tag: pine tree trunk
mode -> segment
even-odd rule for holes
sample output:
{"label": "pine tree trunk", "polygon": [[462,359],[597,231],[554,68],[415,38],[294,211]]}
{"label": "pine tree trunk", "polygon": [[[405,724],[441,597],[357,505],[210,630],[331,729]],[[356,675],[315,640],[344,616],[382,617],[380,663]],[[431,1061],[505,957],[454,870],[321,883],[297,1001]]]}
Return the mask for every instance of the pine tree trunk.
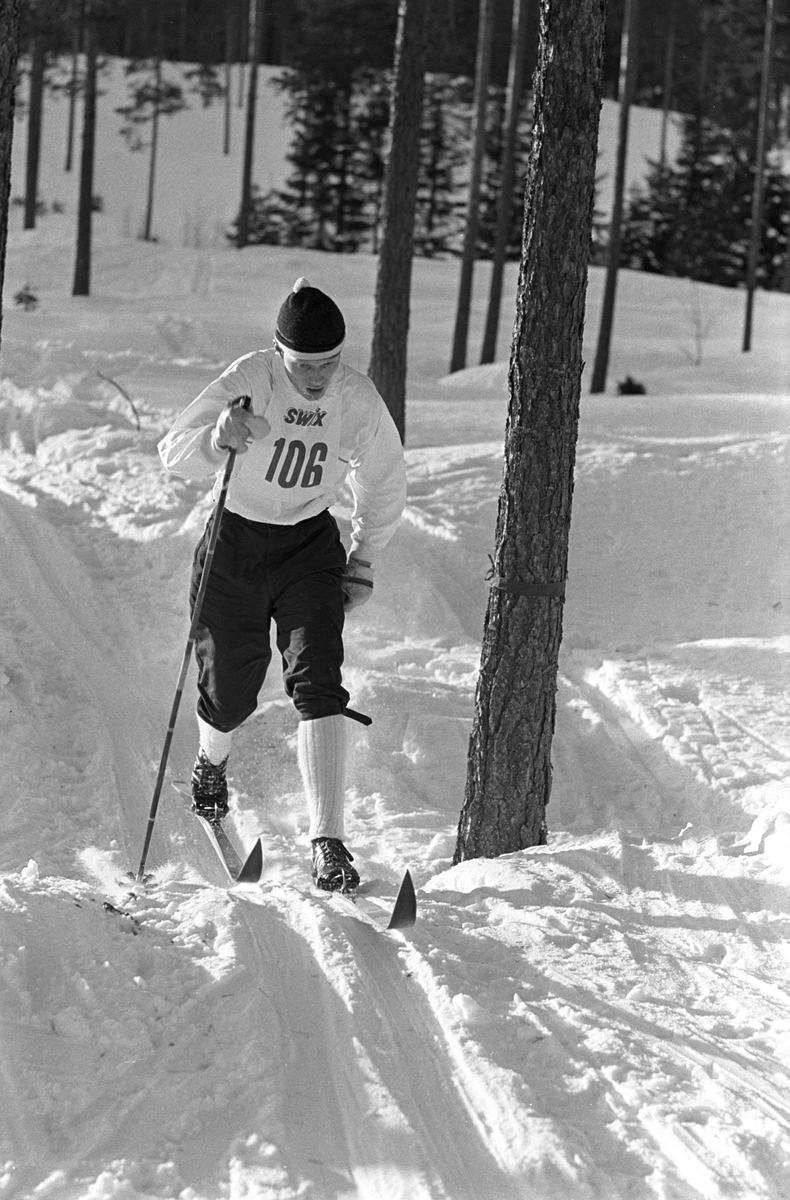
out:
{"label": "pine tree trunk", "polygon": [[[10,195],[13,128],[14,122],[16,68],[18,52],[19,0],[0,0],[0,298],[3,293]],[[0,304],[0,331],[2,323],[2,308]]]}
{"label": "pine tree trunk", "polygon": [[72,295],[89,295],[91,278],[92,203],[94,168],[97,89],[97,52],[95,24],[92,13],[88,10],[84,31],[86,63],[85,74],[79,199],[78,204],[77,237],[74,277]]}
{"label": "pine tree trunk", "polygon": [[598,338],[590,388],[593,394],[602,393],[606,387],[611,341],[613,331],[617,282],[620,256],[630,109],[636,85],[637,59],[638,0],[626,0],[622,41],[619,99],[620,105],[617,156],[607,262]]}
{"label": "pine tree trunk", "polygon": [[72,64],[71,77],[68,89],[68,116],[66,153],[64,169],[68,173],[72,170],[74,133],[79,71],[79,56],[82,38],[83,5],[82,0],[72,0],[71,10],[72,32]]}
{"label": "pine tree trunk", "polygon": [[746,284],[746,304],[742,345],[742,352],[751,351],[754,299],[762,238],[764,207],[766,150],[768,139],[770,85],[776,15],[775,0],[767,0],[764,36],[761,83],[758,116],[758,129],[749,237]]}
{"label": "pine tree trunk", "polygon": [[46,53],[43,33],[39,31],[34,33],[31,42],[31,57],[27,129],[26,178],[24,217],[24,230],[35,228],[38,193],[38,184],[43,108],[43,100]]}
{"label": "pine tree trunk", "polygon": [[385,400],[401,436],[405,441],[405,406],[408,336],[414,228],[419,167],[422,100],[424,89],[424,71],[429,9],[427,0],[401,0],[396,41],[390,124],[390,140],[384,184],[384,209],[382,241],[377,266],[373,335],[368,374]]}
{"label": "pine tree trunk", "polygon": [[665,51],[664,77],[662,91],[662,115],[660,133],[659,166],[662,170],[666,167],[667,151],[667,138],[671,106],[674,77],[675,48],[677,25],[677,0],[670,0],[669,23]]}
{"label": "pine tree trunk", "polygon": [[264,10],[264,0],[250,0],[250,9],[249,72],[245,129],[245,138],[242,175],[242,190],[236,242],[237,248],[244,248],[248,242],[252,197],[251,193],[256,111],[257,105],[257,85],[258,67],[261,51]]}
{"label": "pine tree trunk", "polygon": [[162,60],[161,55],[162,27],[161,18],[158,25],[157,48],[157,55],[155,65],[155,97],[151,121],[151,138],[145,220],[144,225],[144,241],[152,241],[153,214],[158,147],[160,108],[160,100],[162,89]]}
{"label": "pine tree trunk", "polygon": [[480,361],[482,365],[495,360],[505,262],[509,237],[513,199],[515,155],[526,52],[527,0],[514,0],[512,36],[504,127],[502,176],[497,215],[497,224],[493,256],[488,307]]}
{"label": "pine tree trunk", "polygon": [[450,366],[451,373],[466,367],[468,334],[474,269],[477,244],[478,212],[486,131],[485,124],[493,38],[493,0],[480,0],[474,105],[472,128],[472,157],[467,209],[453,342]]}
{"label": "pine tree trunk", "polygon": [[504,476],[498,513],[492,587],[485,622],[481,665],[470,746],[466,790],[454,861],[481,856],[494,856],[543,842],[551,779],[550,755],[555,716],[557,667],[561,636],[581,381],[583,324],[593,207],[602,71],[605,0],[542,0],[540,52],[536,80],[534,128],[525,198],[525,225],[509,383]]}
{"label": "pine tree trunk", "polygon": [[233,21],[234,11],[233,0],[225,0],[225,91],[223,101],[224,109],[223,132],[223,154],[227,156],[230,152],[231,126],[231,97],[232,75],[231,68],[233,52],[234,28]]}

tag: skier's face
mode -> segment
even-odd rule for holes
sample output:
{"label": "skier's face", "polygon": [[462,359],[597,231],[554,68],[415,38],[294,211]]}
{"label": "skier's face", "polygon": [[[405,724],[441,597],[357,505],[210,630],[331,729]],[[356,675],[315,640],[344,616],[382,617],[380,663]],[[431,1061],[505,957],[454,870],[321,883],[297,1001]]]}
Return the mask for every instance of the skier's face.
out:
{"label": "skier's face", "polygon": [[287,349],[281,349],[280,351],[287,374],[291,382],[301,396],[310,401],[317,401],[323,398],[330,381],[340,362],[340,353],[317,359],[303,359]]}

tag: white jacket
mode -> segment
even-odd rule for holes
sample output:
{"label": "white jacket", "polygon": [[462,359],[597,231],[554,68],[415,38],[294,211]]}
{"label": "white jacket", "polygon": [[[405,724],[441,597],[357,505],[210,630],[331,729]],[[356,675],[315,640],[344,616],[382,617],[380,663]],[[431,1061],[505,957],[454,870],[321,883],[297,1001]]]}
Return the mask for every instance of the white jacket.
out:
{"label": "white jacket", "polygon": [[225,503],[228,509],[251,520],[290,526],[324,511],[336,502],[340,488],[347,478],[354,498],[351,551],[370,562],[391,538],[405,505],[406,493],[404,455],[396,426],[373,382],[341,361],[319,403],[306,400],[295,390],[275,349],[255,351],[236,360],[181,413],[170,431],[159,444],[159,455],[168,471],[192,480],[217,475],[216,496],[227,455],[213,451],[210,440],[217,418],[230,402],[244,396],[251,396],[250,412],[267,419],[269,430],[236,459]]}

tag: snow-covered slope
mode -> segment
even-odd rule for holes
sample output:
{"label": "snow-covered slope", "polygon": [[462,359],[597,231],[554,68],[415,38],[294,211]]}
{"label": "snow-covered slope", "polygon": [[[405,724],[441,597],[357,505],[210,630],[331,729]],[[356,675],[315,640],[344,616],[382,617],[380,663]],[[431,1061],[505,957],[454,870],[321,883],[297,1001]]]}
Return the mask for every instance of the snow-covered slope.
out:
{"label": "snow-covered slope", "polygon": [[[374,601],[349,619],[346,678],[355,704],[375,721],[352,732],[348,837],[371,896],[390,902],[406,865],[417,883],[421,919],[413,931],[389,935],[310,892],[293,715],[274,672],[233,754],[233,833],[245,846],[262,833],[267,863],[262,887],[225,891],[211,851],[173,788],[163,796],[150,855],[156,881],[133,900],[116,876],[137,864],[186,629],[185,590],[192,548],[209,507],[202,490],[163,475],[154,445],[174,413],[236,354],[267,341],[280,298],[300,273],[337,295],[351,324],[350,361],[366,366],[374,262],[281,250],[187,250],[123,240],[99,217],[93,297],[71,299],[69,216],[49,216],[31,237],[12,229],[0,375],[0,1026],[0,1196],[61,1200],[153,1197],[402,1200],[779,1198],[788,1194],[790,1159],[787,914],[790,900],[789,683],[787,296],[758,297],[754,352],[738,351],[739,293],[704,289],[704,301],[717,315],[696,368],[688,356],[695,311],[687,282],[622,276],[612,381],[628,372],[648,383],[647,397],[583,397],[547,848],[452,867],[499,485],[506,398],[502,364],[445,377],[457,275],[455,263],[416,263],[408,425],[409,509],[379,571]],[[171,759],[174,779],[189,772],[196,741],[190,680]],[[7,303],[27,278],[42,301],[32,313]],[[588,341],[594,345],[600,277],[591,278]],[[486,271],[479,271],[473,334],[478,339]]]}

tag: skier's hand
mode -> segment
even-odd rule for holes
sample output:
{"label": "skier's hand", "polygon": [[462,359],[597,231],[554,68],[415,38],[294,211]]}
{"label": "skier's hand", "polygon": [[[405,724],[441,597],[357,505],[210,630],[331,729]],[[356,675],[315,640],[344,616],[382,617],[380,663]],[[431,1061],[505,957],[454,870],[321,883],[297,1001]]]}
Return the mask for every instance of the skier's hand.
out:
{"label": "skier's hand", "polygon": [[211,439],[212,448],[220,454],[234,449],[238,453],[244,453],[255,439],[264,437],[268,432],[270,427],[268,421],[263,417],[257,417],[243,408],[237,401],[227,407],[220,415],[212,432]]}
{"label": "skier's hand", "polygon": [[373,569],[370,563],[351,555],[348,559],[346,570],[342,580],[345,596],[344,607],[348,610],[361,606],[369,600],[372,594],[373,586]]}

